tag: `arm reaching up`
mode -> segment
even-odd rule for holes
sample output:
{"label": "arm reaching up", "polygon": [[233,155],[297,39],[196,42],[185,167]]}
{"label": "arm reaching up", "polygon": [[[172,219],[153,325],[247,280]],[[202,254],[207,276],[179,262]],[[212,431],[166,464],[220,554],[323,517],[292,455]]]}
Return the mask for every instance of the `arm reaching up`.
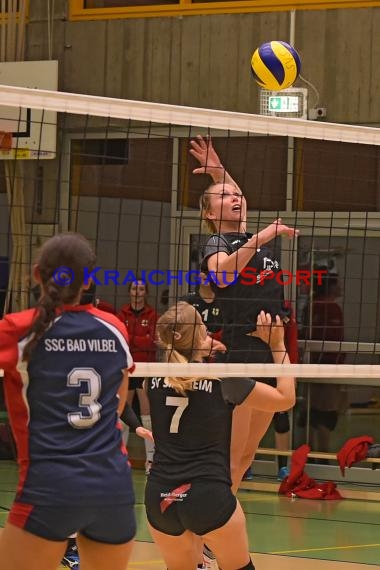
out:
{"label": "arm reaching up", "polygon": [[193,174],[209,174],[213,180],[214,183],[227,183],[238,187],[237,184],[223,166],[218,155],[213,146],[211,137],[204,138],[198,134],[197,138],[190,141],[191,148],[189,152],[194,156],[201,166],[193,170]]}

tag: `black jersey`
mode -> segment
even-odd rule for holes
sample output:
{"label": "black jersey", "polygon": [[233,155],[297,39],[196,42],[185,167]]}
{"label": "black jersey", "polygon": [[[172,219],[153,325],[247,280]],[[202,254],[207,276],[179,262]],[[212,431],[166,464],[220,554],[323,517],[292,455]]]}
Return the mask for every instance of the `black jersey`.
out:
{"label": "black jersey", "polygon": [[[211,286],[215,292],[217,301],[221,309],[223,318],[223,341],[230,345],[240,342],[240,336],[255,330],[257,317],[261,310],[270,313],[273,317],[278,314],[283,318],[289,317],[289,312],[284,305],[284,287],[280,279],[276,279],[276,275],[281,271],[279,263],[273,256],[269,248],[263,247],[257,250],[240,274],[236,276],[235,281],[223,289],[215,284],[210,276]],[[218,235],[211,236],[204,247],[203,253],[202,270],[207,271],[207,261],[210,256],[223,251],[229,255],[236,251],[248,241],[253,234],[232,232]],[[273,278],[265,280],[265,275],[273,271]],[[226,276],[226,281],[230,281],[232,277]]]}
{"label": "black jersey", "polygon": [[200,379],[193,383],[193,390],[189,391],[183,396],[168,385],[165,379],[156,377],[147,379],[147,387],[155,444],[155,455],[149,478],[171,484],[189,482],[195,479],[207,479],[224,482],[231,485],[230,472],[230,442],[233,407],[243,401],[255,386],[255,380],[248,378],[226,378],[222,380]]}
{"label": "black jersey", "polygon": [[180,301],[184,301],[188,303],[194,307],[202,317],[202,320],[206,327],[209,332],[214,333],[218,332],[222,327],[222,317],[220,308],[217,302],[214,299],[211,303],[207,303],[200,295],[198,291],[194,291],[196,292],[191,292],[181,298]]}

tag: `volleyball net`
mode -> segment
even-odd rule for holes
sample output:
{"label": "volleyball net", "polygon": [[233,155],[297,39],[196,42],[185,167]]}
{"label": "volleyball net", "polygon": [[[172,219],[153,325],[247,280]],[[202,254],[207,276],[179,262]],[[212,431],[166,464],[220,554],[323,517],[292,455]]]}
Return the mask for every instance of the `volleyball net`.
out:
{"label": "volleyball net", "polygon": [[[143,278],[149,285],[149,302],[160,313],[196,287],[204,235],[199,214],[199,196],[212,180],[207,174],[192,174],[198,164],[189,153],[190,141],[199,135],[211,138],[223,165],[242,189],[248,204],[248,231],[256,233],[278,217],[301,231],[296,240],[278,237],[270,244],[281,264],[285,298],[292,303],[297,322],[301,363],[295,367],[279,369],[279,365],[225,364],[187,365],[190,377],[195,369],[222,376],[293,374],[300,378],[333,378],[342,384],[347,379],[378,387],[380,335],[380,167],[380,132],[378,128],[237,113],[6,86],[0,86],[0,250],[0,308],[5,313],[34,305],[31,267],[37,248],[50,236],[66,229],[81,232],[93,243],[97,254],[96,296],[117,310],[129,300],[128,286],[134,276]],[[323,271],[323,282],[329,284],[327,309],[321,302],[319,315],[313,308],[317,292],[313,275]],[[137,375],[157,375],[159,370],[170,373],[170,364],[139,364]],[[11,128],[7,127],[11,109],[13,116]],[[181,364],[181,376],[187,373]]]}

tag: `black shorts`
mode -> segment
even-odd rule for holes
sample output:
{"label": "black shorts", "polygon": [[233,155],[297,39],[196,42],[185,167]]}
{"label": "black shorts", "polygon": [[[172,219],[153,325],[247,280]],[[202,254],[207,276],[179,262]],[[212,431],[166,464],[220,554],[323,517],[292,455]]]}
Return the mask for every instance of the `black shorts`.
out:
{"label": "black shorts", "polygon": [[8,522],[37,536],[53,541],[64,541],[73,533],[78,532],[89,539],[106,544],[123,544],[129,542],[135,536],[136,530],[134,503],[108,506],[109,505],[83,506],[72,505],[66,506],[58,505],[52,506],[32,505],[18,502],[14,502],[9,513]]}
{"label": "black shorts", "polygon": [[129,376],[128,390],[144,389],[143,388],[143,384],[145,379],[145,377],[137,377],[131,376],[130,378]]}
{"label": "black shorts", "polygon": [[169,485],[148,479],[145,491],[145,506],[148,520],[152,527],[163,533],[174,536],[178,536],[188,530],[200,536],[204,535],[225,525],[235,511],[237,502],[228,484],[209,480],[195,481],[190,484]]}
{"label": "black shorts", "polygon": [[330,431],[335,430],[337,424],[338,418],[338,412],[334,410],[330,411],[325,411],[312,408],[310,410],[310,424],[314,429],[318,429],[319,426],[324,426]]}
{"label": "black shorts", "polygon": [[[240,335],[234,338],[234,343],[230,346],[226,340],[227,352],[223,353],[218,352],[216,355],[216,362],[235,363],[271,364],[274,362],[272,352],[268,344],[267,344],[258,338],[247,335]],[[261,378],[259,377],[255,379],[271,386],[276,387],[276,378]]]}

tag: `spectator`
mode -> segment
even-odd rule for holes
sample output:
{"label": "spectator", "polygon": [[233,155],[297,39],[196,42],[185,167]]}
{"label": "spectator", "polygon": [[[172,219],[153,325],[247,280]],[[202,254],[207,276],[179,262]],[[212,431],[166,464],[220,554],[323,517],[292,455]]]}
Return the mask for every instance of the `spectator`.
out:
{"label": "spectator", "polygon": [[[159,316],[157,312],[147,303],[148,286],[141,278],[136,281],[129,284],[130,303],[123,305],[119,311],[118,316],[123,323],[127,326],[130,348],[132,356],[135,362],[152,362],[156,360],[156,349],[155,339],[156,323]],[[141,377],[131,377],[129,383],[127,403],[132,407],[134,398],[137,393],[140,410],[140,415],[142,424],[147,430],[151,431],[151,421],[149,403],[143,384],[145,378]],[[152,441],[144,439],[146,457],[145,466],[146,474],[149,474],[150,469],[153,459],[154,449],[154,445]],[[124,438],[126,444],[128,440],[129,428],[127,426]]]}
{"label": "spectator", "polygon": [[[321,281],[319,285],[316,279],[313,285],[313,298],[310,312],[310,305],[306,305],[304,312],[304,337],[310,340],[331,341],[342,342],[344,337],[344,321],[342,308],[336,300],[341,294],[338,274],[329,272],[321,277]],[[310,408],[311,446],[314,451],[330,452],[330,444],[331,434],[336,428],[339,410],[343,402],[341,386],[337,384],[319,384],[311,383],[310,388]],[[338,349],[333,351],[322,350],[310,352],[310,364],[343,364],[345,360],[345,354]],[[325,266],[319,269],[327,269]]]}

